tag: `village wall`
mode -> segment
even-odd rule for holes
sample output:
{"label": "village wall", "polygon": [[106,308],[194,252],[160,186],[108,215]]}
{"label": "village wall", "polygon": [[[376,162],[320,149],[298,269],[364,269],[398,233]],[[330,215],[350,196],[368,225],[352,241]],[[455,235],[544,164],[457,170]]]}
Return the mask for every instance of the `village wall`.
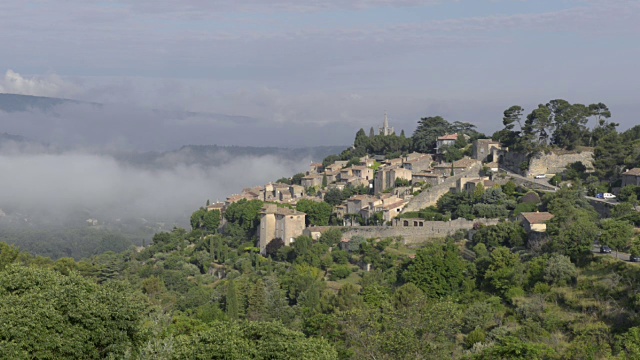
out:
{"label": "village wall", "polygon": [[532,177],[538,174],[556,174],[562,172],[569,164],[580,161],[588,168],[593,168],[593,151],[582,151],[565,154],[560,154],[552,153],[546,154],[544,153],[533,156],[529,161],[528,173],[521,170],[521,164],[527,162],[527,157],[523,154],[510,152],[503,154],[501,166],[511,171],[524,176]]}
{"label": "village wall", "polygon": [[456,189],[456,184],[459,179],[466,176],[478,176],[479,171],[481,168],[479,164],[475,164],[468,169],[454,176],[448,177],[440,184],[430,187],[411,199],[411,200],[404,209],[402,213],[421,210],[420,209],[430,206],[435,205],[439,198],[446,194],[452,188]]}
{"label": "village wall", "polygon": [[561,172],[570,164],[576,162],[580,162],[588,168],[593,168],[593,151],[583,151],[579,153],[562,154],[560,155],[554,153],[537,155],[531,158],[529,166],[529,173],[534,176],[537,174],[556,174]]}
{"label": "village wall", "polygon": [[345,227],[344,238],[350,238],[354,236],[361,236],[365,238],[374,238],[403,237],[405,244],[410,244],[423,242],[429,239],[446,237],[448,235],[452,235],[459,230],[469,230],[473,228],[474,224],[479,223],[486,225],[494,225],[498,223],[500,219],[482,219],[468,220],[462,218],[450,221],[425,221],[423,227],[381,226]]}

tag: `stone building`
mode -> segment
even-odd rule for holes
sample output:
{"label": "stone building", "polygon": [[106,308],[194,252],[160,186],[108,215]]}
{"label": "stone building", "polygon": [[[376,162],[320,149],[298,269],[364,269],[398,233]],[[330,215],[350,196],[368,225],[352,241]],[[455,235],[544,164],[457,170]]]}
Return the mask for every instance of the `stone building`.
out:
{"label": "stone building", "polygon": [[461,192],[466,192],[470,194],[473,194],[476,188],[480,185],[485,189],[489,189],[495,185],[495,182],[491,181],[488,177],[481,177],[483,178],[475,177],[462,177],[457,181],[456,188],[456,192],[460,193]]}
{"label": "stone building", "polygon": [[634,185],[632,186],[640,186],[640,168],[634,168],[630,170],[629,170],[622,174],[622,187]]}
{"label": "stone building", "polygon": [[436,145],[436,153],[439,153],[438,154],[442,153],[442,147],[447,146],[454,146],[458,138],[458,134],[449,134],[437,138]]}
{"label": "stone building", "polygon": [[465,171],[475,165],[481,163],[477,160],[466,157],[452,163],[442,163],[434,167],[434,173],[439,173],[446,177],[449,176],[453,176]]}
{"label": "stone building", "polygon": [[[423,171],[431,169],[431,165],[433,161],[432,155],[424,154],[413,153],[404,158],[403,161],[402,167],[406,169],[411,170],[414,174]],[[416,154],[421,156],[410,156]]]}
{"label": "stone building", "polygon": [[497,161],[501,150],[502,150],[501,144],[499,142],[489,139],[478,139],[473,142],[472,153],[472,157],[477,160],[484,162],[489,161],[489,155],[491,155],[491,161]]}
{"label": "stone building", "polygon": [[261,211],[259,234],[259,245],[261,254],[266,256],[266,247],[272,241],[277,238],[281,239],[285,246],[289,246],[294,242],[296,237],[302,235],[305,228],[305,220],[306,214],[289,208],[280,208],[273,204],[266,204]]}
{"label": "stone building", "polygon": [[391,166],[379,169],[376,175],[374,186],[374,194],[378,194],[381,193],[387,189],[394,188],[395,186],[396,179],[404,179],[410,181],[412,180],[412,175],[411,170],[406,169],[398,166]]}
{"label": "stone building", "polygon": [[547,228],[547,222],[552,219],[553,219],[554,215],[550,213],[546,212],[524,212],[519,215],[519,219],[521,220],[525,230],[528,233],[534,232],[538,233],[542,233],[546,232]]}
{"label": "stone building", "polygon": [[316,186],[321,186],[323,177],[323,175],[319,174],[311,174],[306,176],[301,179],[301,184],[304,188],[308,188]]}
{"label": "stone building", "polygon": [[427,171],[422,171],[424,172],[412,173],[412,184],[416,184],[421,183],[429,184],[433,186],[440,184],[444,181],[444,176],[440,173],[434,173]]}
{"label": "stone building", "polygon": [[363,179],[368,181],[373,180],[374,174],[374,170],[368,167],[364,166],[353,166],[352,168],[352,172],[353,176]]}

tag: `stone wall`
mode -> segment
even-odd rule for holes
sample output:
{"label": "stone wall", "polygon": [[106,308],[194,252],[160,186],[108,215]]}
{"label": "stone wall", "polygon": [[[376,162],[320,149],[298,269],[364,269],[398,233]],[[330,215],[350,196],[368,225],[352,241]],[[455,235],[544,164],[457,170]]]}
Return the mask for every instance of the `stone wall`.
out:
{"label": "stone wall", "polygon": [[534,176],[538,174],[556,174],[562,172],[566,167],[568,165],[575,162],[581,162],[589,169],[593,168],[593,151],[583,151],[579,153],[557,154],[553,153],[547,154],[540,154],[535,156],[530,159],[529,168],[529,175]]}
{"label": "stone wall", "polygon": [[418,195],[412,198],[403,211],[403,213],[407,212],[416,211],[436,204],[437,200],[445,194],[450,191],[451,188],[455,188],[458,179],[465,177],[478,176],[481,166],[480,164],[475,164],[468,169],[460,173],[445,179],[442,183],[425,190]]}
{"label": "stone wall", "polygon": [[419,243],[434,238],[442,238],[448,235],[452,235],[459,230],[468,230],[472,229],[475,223],[481,223],[485,225],[494,225],[498,223],[500,219],[477,219],[473,220],[459,219],[449,221],[426,221],[423,227],[382,226],[373,227],[375,226],[349,227],[345,228],[344,238],[350,238],[357,235],[367,238],[382,238],[402,236],[404,239],[405,244]]}
{"label": "stone wall", "polygon": [[593,151],[583,151],[563,154],[551,153],[548,154],[544,153],[533,156],[529,161],[529,169],[527,173],[520,170],[521,163],[527,163],[527,158],[522,154],[510,152],[506,153],[502,158],[502,162],[500,166],[512,172],[528,177],[532,177],[538,174],[556,174],[561,172],[570,164],[578,161],[583,163],[589,169],[593,168]]}

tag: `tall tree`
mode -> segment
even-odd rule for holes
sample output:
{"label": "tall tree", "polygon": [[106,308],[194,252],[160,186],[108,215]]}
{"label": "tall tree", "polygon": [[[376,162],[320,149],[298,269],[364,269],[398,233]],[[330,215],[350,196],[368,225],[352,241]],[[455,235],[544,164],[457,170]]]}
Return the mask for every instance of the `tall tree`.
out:
{"label": "tall tree", "polygon": [[229,318],[233,319],[237,319],[239,314],[239,309],[238,298],[235,285],[234,280],[229,280],[227,285],[226,300],[226,311]]}
{"label": "tall tree", "polygon": [[609,246],[616,251],[616,258],[620,250],[628,246],[634,234],[634,226],[626,221],[610,219],[602,222],[602,228],[603,230],[600,239],[601,244]]}
{"label": "tall tree", "polygon": [[436,145],[436,141],[438,137],[446,135],[447,133],[451,131],[451,124],[440,116],[421,118],[415,131],[412,137],[413,147],[414,150],[419,152],[428,153],[433,152]]}

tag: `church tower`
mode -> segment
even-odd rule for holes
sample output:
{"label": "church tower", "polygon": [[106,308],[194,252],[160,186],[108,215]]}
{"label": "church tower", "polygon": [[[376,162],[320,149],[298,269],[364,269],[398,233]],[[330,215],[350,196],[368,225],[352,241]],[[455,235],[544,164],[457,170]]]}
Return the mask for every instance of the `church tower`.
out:
{"label": "church tower", "polygon": [[382,135],[386,136],[390,135],[395,134],[394,128],[389,126],[388,117],[387,113],[385,112],[383,127],[379,128],[379,134]]}

